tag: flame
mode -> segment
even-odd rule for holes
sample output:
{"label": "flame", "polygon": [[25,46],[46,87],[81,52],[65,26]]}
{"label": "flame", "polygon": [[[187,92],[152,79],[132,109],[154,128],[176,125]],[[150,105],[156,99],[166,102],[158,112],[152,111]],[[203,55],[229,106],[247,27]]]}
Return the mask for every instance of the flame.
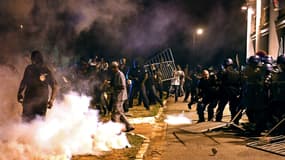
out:
{"label": "flame", "polygon": [[182,113],[178,115],[167,115],[166,119],[164,120],[167,124],[174,125],[190,124],[192,124],[192,120],[188,118],[183,114],[185,113]]}
{"label": "flame", "polygon": [[14,159],[29,160],[67,160],[71,159],[72,155],[85,154],[94,154],[99,155],[101,151],[107,151],[114,148],[118,149],[128,147],[130,146],[125,133],[121,133],[123,126],[122,124],[110,122],[104,123],[98,121],[98,111],[90,109],[88,107],[90,101],[90,97],[84,96],[80,96],[75,93],[70,93],[65,96],[64,101],[57,104],[50,110],[49,110],[45,119],[39,118],[28,124],[22,123],[4,126],[0,128],[0,153],[1,151],[0,160]]}

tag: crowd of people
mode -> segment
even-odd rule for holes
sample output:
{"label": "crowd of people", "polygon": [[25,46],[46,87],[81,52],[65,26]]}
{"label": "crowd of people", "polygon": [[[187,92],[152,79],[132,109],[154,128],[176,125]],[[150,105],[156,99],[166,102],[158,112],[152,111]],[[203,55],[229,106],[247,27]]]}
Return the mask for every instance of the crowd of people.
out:
{"label": "crowd of people", "polygon": [[[126,126],[126,132],[135,129],[128,121],[124,113],[135,105],[142,105],[146,110],[150,110],[150,105],[155,104],[165,107],[165,100],[173,95],[175,102],[179,101],[179,97],[183,97],[183,102],[187,102],[190,110],[195,103],[199,119],[198,122],[205,122],[204,112],[208,112],[207,121],[222,121],[224,110],[228,103],[232,122],[238,125],[243,112],[245,111],[249,121],[248,134],[253,135],[260,135],[262,131],[267,130],[273,127],[285,117],[284,99],[285,91],[285,56],[281,55],[275,60],[264,51],[259,51],[253,56],[249,57],[245,66],[235,63],[232,58],[227,58],[220,69],[206,68],[199,66],[194,69],[190,69],[187,64],[184,70],[178,65],[173,71],[173,79],[168,83],[163,82],[161,69],[157,66],[140,64],[136,61],[130,62],[125,58],[110,62],[97,58],[87,60],[82,58],[78,64],[73,67],[71,73],[64,78],[64,84],[60,84],[60,92],[71,89],[83,94],[93,97],[90,103],[90,107],[98,109],[102,115],[107,115],[111,112],[111,119],[116,122],[123,122]],[[26,68],[18,93],[18,101],[23,104],[24,108],[23,117],[24,121],[31,121],[37,115],[44,116],[48,106],[51,107],[57,92],[57,82],[49,69],[44,66],[42,57],[39,50],[31,53],[32,64]],[[275,133],[284,134],[284,124],[278,127]],[[52,90],[51,98],[49,100],[47,86],[51,86]],[[68,81],[70,87],[64,87]]]}
{"label": "crowd of people", "polygon": [[[26,67],[18,92],[18,101],[23,104],[22,122],[32,122],[36,117],[44,118],[48,108],[51,108],[56,97],[61,98],[61,95],[71,90],[92,97],[90,104],[90,108],[98,109],[102,115],[109,115],[111,112],[111,120],[115,122],[121,122],[125,124],[125,131],[131,131],[135,129],[128,121],[124,113],[128,111],[134,104],[134,99],[137,99],[138,106],[143,103],[146,110],[150,110],[150,105],[158,102],[160,106],[164,106],[162,94],[162,86],[161,75],[156,68],[152,65],[146,68],[140,65],[137,61],[133,61],[132,65],[127,65],[127,59],[124,58],[110,62],[105,61],[102,57],[99,61],[98,56],[93,59],[89,59],[81,58],[80,61],[71,67],[66,74],[52,73],[53,69],[56,73],[58,70],[54,68],[50,69],[45,62],[42,54],[38,51],[33,51],[31,54],[31,64]],[[160,88],[160,95],[157,95],[157,88]],[[49,93],[49,88],[51,88],[51,93]]]}
{"label": "crowd of people", "polygon": [[284,134],[285,128],[285,124],[280,122],[284,120],[285,116],[284,100],[285,92],[285,55],[280,55],[276,61],[264,51],[259,51],[253,56],[249,57],[245,66],[239,66],[230,58],[226,59],[223,64],[221,69],[217,70],[209,69],[200,69],[200,71],[185,73],[185,87],[186,93],[184,101],[187,101],[190,92],[192,98],[188,104],[189,110],[193,104],[197,103],[197,113],[199,118],[198,122],[205,122],[204,113],[207,109],[208,117],[207,115],[208,121],[222,121],[222,120],[225,107],[228,103],[231,116],[231,120],[234,124],[238,125],[244,111],[249,121],[248,125],[245,125],[246,130],[245,134],[251,136],[259,136],[264,130],[269,130],[275,126],[274,134]]}

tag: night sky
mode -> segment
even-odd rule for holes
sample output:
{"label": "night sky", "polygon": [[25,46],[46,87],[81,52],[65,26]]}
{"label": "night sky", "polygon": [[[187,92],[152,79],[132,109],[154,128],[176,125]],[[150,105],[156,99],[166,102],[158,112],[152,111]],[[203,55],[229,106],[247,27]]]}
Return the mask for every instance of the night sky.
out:
{"label": "night sky", "polygon": [[[72,0],[0,0],[0,14],[1,18],[0,25],[0,44],[2,51],[1,56],[5,59],[10,59],[11,55],[22,55],[33,49],[41,49],[46,55],[51,55],[55,53],[64,55],[82,57],[93,57],[96,55],[100,57],[111,58],[127,57],[131,59],[138,57],[146,59],[167,48],[171,48],[174,54],[176,63],[183,65],[188,64],[194,66],[198,64],[207,65],[218,65],[227,57],[233,57],[238,53],[241,59],[244,58],[246,42],[246,13],[242,12],[240,8],[244,4],[244,0],[142,0]],[[193,43],[194,33],[197,27],[202,27],[204,30],[204,34],[199,36],[195,36],[195,43]]]}

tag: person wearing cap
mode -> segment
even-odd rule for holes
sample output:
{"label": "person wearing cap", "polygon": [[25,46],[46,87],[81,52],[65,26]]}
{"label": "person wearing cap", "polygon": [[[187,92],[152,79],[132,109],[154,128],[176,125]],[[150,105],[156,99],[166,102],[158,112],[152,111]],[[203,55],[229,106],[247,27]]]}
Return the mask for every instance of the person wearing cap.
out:
{"label": "person wearing cap", "polygon": [[125,124],[126,130],[124,131],[128,132],[134,130],[134,127],[128,122],[127,118],[124,113],[123,103],[126,101],[128,96],[127,97],[126,79],[124,73],[121,72],[119,68],[119,63],[115,61],[114,61],[111,63],[112,75],[110,83],[110,84],[112,92],[111,95],[112,109],[112,113],[111,117],[112,121],[117,122],[121,122]]}
{"label": "person wearing cap", "polygon": [[[33,51],[31,54],[31,58],[32,64],[28,65],[25,70],[24,75],[19,87],[18,94],[18,102],[23,104],[22,120],[25,122],[30,122],[36,118],[37,116],[41,117],[45,117],[47,109],[52,107],[57,93],[57,83],[51,71],[44,63],[42,54],[38,51]],[[51,92],[49,91],[49,87],[51,88]]]}

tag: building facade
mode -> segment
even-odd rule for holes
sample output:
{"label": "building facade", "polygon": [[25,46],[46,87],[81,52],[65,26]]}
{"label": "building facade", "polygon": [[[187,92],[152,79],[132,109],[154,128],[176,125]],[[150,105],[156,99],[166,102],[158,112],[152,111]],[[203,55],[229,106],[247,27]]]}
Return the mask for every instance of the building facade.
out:
{"label": "building facade", "polygon": [[276,60],[277,56],[285,53],[285,40],[284,42],[285,36],[285,0],[246,0],[247,18],[247,58],[253,55],[259,50],[264,50]]}

